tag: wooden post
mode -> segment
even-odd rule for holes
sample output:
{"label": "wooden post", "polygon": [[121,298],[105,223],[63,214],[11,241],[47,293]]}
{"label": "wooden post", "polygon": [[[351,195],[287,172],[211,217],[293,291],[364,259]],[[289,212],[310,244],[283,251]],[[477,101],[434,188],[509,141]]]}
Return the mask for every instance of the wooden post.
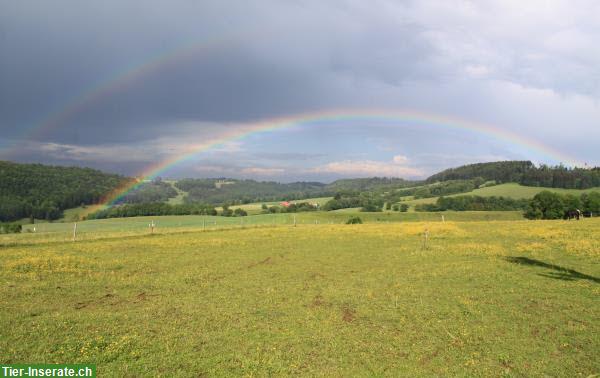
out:
{"label": "wooden post", "polygon": [[205,219],[203,219],[203,220],[203,230],[205,230],[206,226],[205,222],[206,223]]}
{"label": "wooden post", "polygon": [[442,222],[444,223],[445,221],[444,215],[441,215]]}
{"label": "wooden post", "polygon": [[294,214],[293,218],[293,222],[295,228],[296,226],[296,217]]}
{"label": "wooden post", "polygon": [[73,242],[76,241],[77,225],[77,223],[74,223],[73,233],[73,237],[72,238]]}
{"label": "wooden post", "polygon": [[154,233],[154,229],[155,225],[153,220],[152,220],[149,226],[151,230],[151,234],[153,234]]}
{"label": "wooden post", "polygon": [[427,228],[426,228],[423,235],[423,249],[426,250],[428,249],[428,240],[429,232]]}

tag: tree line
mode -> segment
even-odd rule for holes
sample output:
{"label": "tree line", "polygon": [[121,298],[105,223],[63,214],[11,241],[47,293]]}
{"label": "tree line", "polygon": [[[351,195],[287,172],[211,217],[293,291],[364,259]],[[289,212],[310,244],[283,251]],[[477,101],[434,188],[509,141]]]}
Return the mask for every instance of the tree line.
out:
{"label": "tree line", "polygon": [[299,203],[293,203],[288,206],[267,206],[266,204],[262,204],[261,209],[263,214],[283,213],[293,213],[302,212],[315,211],[319,209],[319,207],[307,202],[301,202]]}
{"label": "tree line", "polygon": [[529,203],[528,199],[516,199],[499,196],[493,196],[487,197],[468,195],[463,196],[445,197],[439,197],[435,203],[431,204],[419,204],[415,206],[415,211],[425,211],[429,212],[436,211],[445,211],[449,210],[458,211],[498,211],[525,210]]}
{"label": "tree line", "polygon": [[165,203],[142,203],[138,204],[130,204],[118,205],[89,214],[85,219],[95,219],[118,218],[144,216],[188,215],[218,215],[217,211],[213,206],[201,204],[183,204],[173,205]]}
{"label": "tree line", "polygon": [[337,192],[334,198],[325,203],[322,208],[323,210],[328,211],[337,210],[347,208],[360,208],[360,211],[369,212],[377,212],[382,211],[384,203],[384,198],[373,192],[366,191],[366,192],[345,191],[345,192]]}

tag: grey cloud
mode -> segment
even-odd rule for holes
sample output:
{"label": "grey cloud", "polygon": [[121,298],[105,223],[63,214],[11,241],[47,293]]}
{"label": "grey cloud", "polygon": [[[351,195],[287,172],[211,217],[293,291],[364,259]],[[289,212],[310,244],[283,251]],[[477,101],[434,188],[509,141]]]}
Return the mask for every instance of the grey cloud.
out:
{"label": "grey cloud", "polygon": [[[89,1],[59,0],[51,2],[25,1],[0,2],[0,145],[14,144],[31,130],[58,119],[45,133],[35,134],[36,142],[69,148],[20,152],[4,158],[83,162],[82,153],[87,151],[85,163],[109,166],[109,162],[89,152],[113,146],[135,145],[137,151],[150,147],[157,159],[177,152],[176,144],[197,143],[220,134],[225,129],[267,118],[330,108],[408,108],[492,123],[558,148],[566,140],[578,146],[577,154],[589,161],[599,161],[594,141],[598,135],[600,83],[600,50],[595,46],[600,38],[600,5],[594,1],[532,1],[517,3],[493,0],[476,2],[398,1],[272,1],[250,2],[228,1]],[[255,154],[254,168],[279,169],[278,161],[311,161],[310,155]],[[456,153],[457,145],[441,140],[428,144],[425,135],[406,130],[404,145],[450,146],[447,154]],[[386,150],[387,131],[374,130],[372,136]],[[170,60],[163,58],[194,45],[203,47]],[[340,126],[339,143],[330,143],[340,152],[345,130]],[[113,81],[129,72],[137,72],[133,80]],[[508,156],[507,151],[495,151],[490,143],[491,156]],[[311,137],[318,138],[324,133],[309,130]],[[325,155],[312,157],[327,165]],[[131,162],[131,172],[142,163]],[[115,169],[129,170],[114,162]],[[96,96],[93,88],[104,88]],[[71,107],[77,111],[60,114]],[[163,143],[168,135],[173,141]]]}

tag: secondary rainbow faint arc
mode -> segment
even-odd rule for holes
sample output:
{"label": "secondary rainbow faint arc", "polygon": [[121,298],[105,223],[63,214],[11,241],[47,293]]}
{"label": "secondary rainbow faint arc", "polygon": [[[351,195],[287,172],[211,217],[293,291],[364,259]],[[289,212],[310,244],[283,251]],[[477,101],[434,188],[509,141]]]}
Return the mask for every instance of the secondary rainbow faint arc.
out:
{"label": "secondary rainbow faint arc", "polygon": [[48,114],[31,128],[25,131],[22,139],[31,140],[49,130],[59,127],[71,118],[102,99],[108,97],[116,91],[141,79],[153,73],[201,53],[205,54],[220,49],[226,48],[236,43],[240,43],[244,40],[237,37],[242,36],[246,39],[256,33],[252,31],[247,31],[242,34],[221,35],[204,41],[181,45],[156,56],[139,64],[110,75],[110,79],[104,80],[98,84],[87,89],[73,98],[58,110]]}
{"label": "secondary rainbow faint arc", "polygon": [[326,122],[357,121],[391,121],[436,127],[441,127],[478,132],[507,142],[534,150],[556,161],[577,165],[581,165],[578,161],[556,150],[537,141],[491,125],[445,116],[409,110],[401,110],[371,109],[364,110],[346,109],[335,109],[309,113],[305,113],[265,120],[251,124],[241,126],[224,133],[218,137],[193,146],[185,151],[148,167],[138,175],[142,180],[127,184],[117,189],[104,198],[98,208],[104,208],[111,205],[142,184],[144,180],[152,179],[170,168],[195,156],[225,143],[243,139],[251,135],[303,125]]}

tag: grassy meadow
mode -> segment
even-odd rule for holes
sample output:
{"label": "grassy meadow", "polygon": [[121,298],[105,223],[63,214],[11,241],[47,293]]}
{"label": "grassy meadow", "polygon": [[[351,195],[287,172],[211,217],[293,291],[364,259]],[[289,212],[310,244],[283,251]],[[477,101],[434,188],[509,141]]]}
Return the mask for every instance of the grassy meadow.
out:
{"label": "grassy meadow", "polygon": [[[493,186],[475,189],[471,192],[448,195],[445,197],[453,197],[467,195],[473,195],[485,197],[495,196],[499,196],[517,199],[527,199],[532,198],[541,191],[549,191],[561,194],[572,194],[578,196],[584,193],[588,193],[592,191],[600,191],[600,188],[580,189],[573,189],[553,188],[526,186],[515,183],[506,183]],[[412,210],[414,211],[413,206],[419,204],[424,204],[435,203],[439,197],[416,199],[408,196],[405,201],[401,202],[410,205]]]}
{"label": "grassy meadow", "polygon": [[[115,218],[77,222],[77,240],[84,240],[145,235],[151,233],[150,224],[154,223],[155,227],[153,232],[157,234],[177,232],[195,232],[199,230],[215,230],[245,228],[269,227],[298,224],[296,225],[344,224],[350,217],[357,216],[361,218],[364,223],[371,223],[380,224],[384,223],[430,221],[437,222],[442,220],[442,215],[446,221],[502,221],[523,219],[521,211],[491,211],[487,212],[477,211],[415,212],[405,213],[388,211],[384,212],[360,212],[354,209],[343,209],[338,211],[323,212],[319,211],[294,213],[263,214],[244,217],[202,216],[159,216],[147,217]],[[72,240],[73,236],[74,222],[62,221],[60,222],[44,222],[32,224],[23,224],[23,234],[0,234],[0,246],[26,242],[35,244],[42,243]]]}
{"label": "grassy meadow", "polygon": [[[374,222],[361,225],[307,224],[203,230],[197,224],[158,228],[154,236],[123,229],[124,223],[113,229],[102,228],[105,239],[69,241],[58,238],[36,244],[31,241],[42,234],[17,234],[0,246],[0,330],[0,360],[4,362],[96,363],[100,376],[255,376],[278,375],[346,376],[588,376],[600,373],[600,264],[600,218],[578,221],[455,221]],[[147,218],[122,221],[147,223]],[[429,236],[424,246],[424,230]]]}

